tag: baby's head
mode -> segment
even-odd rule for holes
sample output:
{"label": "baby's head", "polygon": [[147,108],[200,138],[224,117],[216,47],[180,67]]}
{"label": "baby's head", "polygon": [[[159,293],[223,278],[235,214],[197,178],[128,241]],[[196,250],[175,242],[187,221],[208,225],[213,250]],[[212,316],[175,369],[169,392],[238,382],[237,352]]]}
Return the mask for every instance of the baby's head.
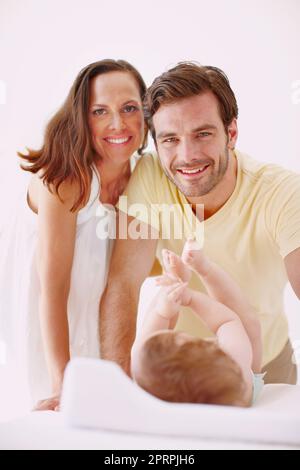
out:
{"label": "baby's head", "polygon": [[157,332],[150,336],[141,347],[137,365],[134,375],[135,381],[145,390],[160,399],[171,402],[194,403],[212,404],[238,406],[250,406],[249,400],[245,400],[246,385],[241,371],[237,363],[221,350],[215,342],[205,340],[172,330]]}

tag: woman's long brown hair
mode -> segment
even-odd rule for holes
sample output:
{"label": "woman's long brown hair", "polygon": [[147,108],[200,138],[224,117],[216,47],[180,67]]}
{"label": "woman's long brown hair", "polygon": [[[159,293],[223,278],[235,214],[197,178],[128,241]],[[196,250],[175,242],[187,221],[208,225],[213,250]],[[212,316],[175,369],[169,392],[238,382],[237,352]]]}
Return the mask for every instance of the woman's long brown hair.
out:
{"label": "woman's long brown hair", "polygon": [[[79,190],[78,197],[70,211],[75,211],[86,204],[89,196],[92,173],[91,167],[95,157],[91,141],[88,123],[88,111],[91,79],[101,74],[117,71],[130,73],[137,82],[142,101],[146,92],[146,85],[140,74],[132,65],[125,61],[107,59],[90,64],[79,73],[64,103],[48,124],[45,131],[43,147],[39,150],[27,149],[29,154],[17,153],[20,157],[26,161],[27,165],[21,165],[21,169],[35,173],[42,171],[41,178],[51,192],[55,192],[60,199],[59,188],[62,183],[67,180],[78,184]],[[146,136],[142,146],[137,152],[141,154],[147,143]]]}

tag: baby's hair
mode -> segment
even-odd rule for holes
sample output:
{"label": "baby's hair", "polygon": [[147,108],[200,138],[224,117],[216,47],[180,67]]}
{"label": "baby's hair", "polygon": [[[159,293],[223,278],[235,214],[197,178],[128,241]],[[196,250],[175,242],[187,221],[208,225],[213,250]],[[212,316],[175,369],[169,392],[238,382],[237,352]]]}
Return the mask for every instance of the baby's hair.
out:
{"label": "baby's hair", "polygon": [[237,363],[218,347],[214,342],[192,337],[184,341],[180,340],[180,332],[170,330],[153,335],[146,340],[140,351],[139,366],[135,378],[136,382],[145,390],[160,399],[171,402],[214,404],[220,405],[251,406],[244,398],[246,385],[240,368]]}

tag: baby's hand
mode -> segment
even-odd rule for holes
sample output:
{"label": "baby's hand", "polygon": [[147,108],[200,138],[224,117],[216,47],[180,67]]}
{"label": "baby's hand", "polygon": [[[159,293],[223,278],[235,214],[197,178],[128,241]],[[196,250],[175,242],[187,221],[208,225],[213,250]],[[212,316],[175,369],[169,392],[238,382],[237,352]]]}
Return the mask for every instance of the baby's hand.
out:
{"label": "baby's hand", "polygon": [[180,278],[172,274],[168,273],[164,273],[163,275],[156,277],[155,281],[157,286],[171,286],[182,282]]}
{"label": "baby's hand", "polygon": [[164,275],[157,279],[157,284],[162,286],[157,295],[157,301],[155,307],[155,309],[159,315],[167,319],[171,319],[172,318],[179,313],[180,308],[183,303],[185,295],[185,291],[187,287],[187,283],[178,282],[173,278],[167,275]]}

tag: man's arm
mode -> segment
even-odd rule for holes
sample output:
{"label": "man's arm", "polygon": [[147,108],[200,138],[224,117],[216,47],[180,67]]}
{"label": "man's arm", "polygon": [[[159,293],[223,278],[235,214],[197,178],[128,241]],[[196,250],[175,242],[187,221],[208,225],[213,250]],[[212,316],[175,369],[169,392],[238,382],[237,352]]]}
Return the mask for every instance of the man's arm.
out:
{"label": "man's arm", "polygon": [[289,280],[293,289],[299,300],[300,300],[300,248],[297,248],[297,249],[293,251],[289,254],[286,256],[284,260],[288,277]]}
{"label": "man's arm", "polygon": [[[152,237],[147,239],[117,239],[115,244],[110,267],[107,285],[101,300],[100,307],[100,346],[101,358],[117,362],[129,375],[130,371],[130,360],[131,348],[135,338],[136,330],[136,319],[139,295],[140,289],[143,282],[150,272],[154,262],[155,258],[157,243],[157,238]],[[128,225],[135,219],[128,217]],[[140,232],[146,234],[146,228]],[[141,221],[141,226],[145,226]]]}

